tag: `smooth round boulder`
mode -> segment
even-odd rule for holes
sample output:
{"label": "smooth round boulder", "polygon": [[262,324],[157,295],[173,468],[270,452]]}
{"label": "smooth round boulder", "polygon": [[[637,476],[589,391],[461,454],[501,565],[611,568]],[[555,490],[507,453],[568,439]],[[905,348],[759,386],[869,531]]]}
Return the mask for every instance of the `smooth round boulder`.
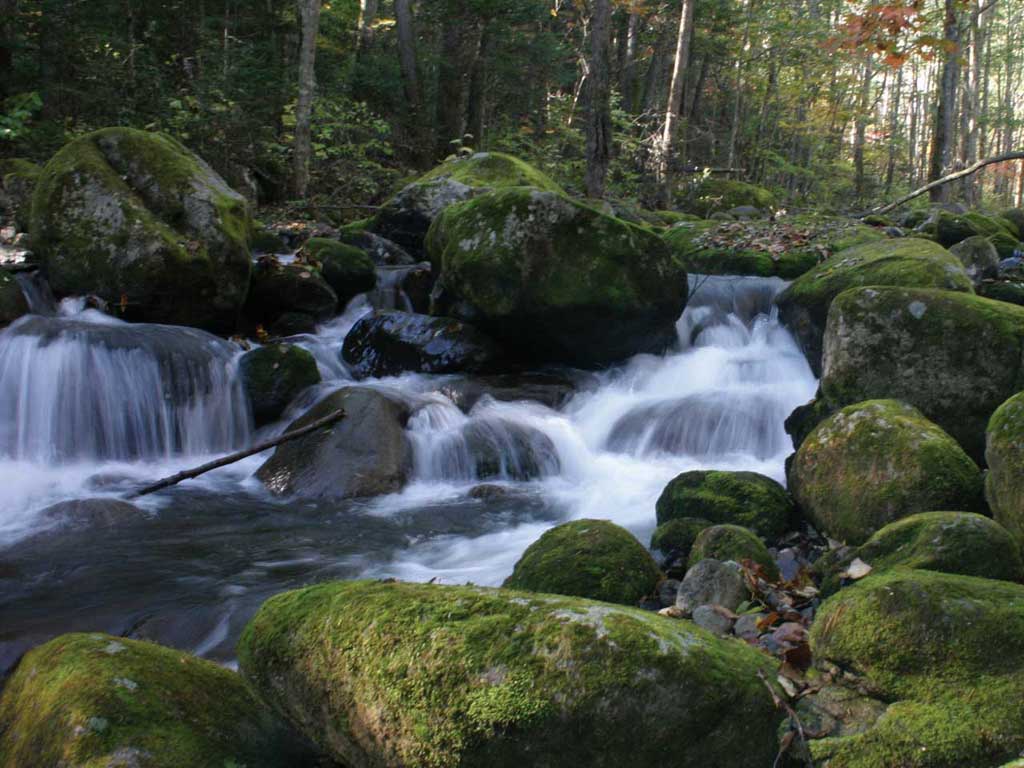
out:
{"label": "smooth round boulder", "polygon": [[873,400],[846,407],[819,424],[802,443],[789,469],[789,487],[800,509],[819,530],[834,539],[854,545],[863,543],[887,524],[916,513],[938,509],[984,510],[981,471],[954,439],[910,405],[892,400]]}
{"label": "smooth round boulder", "polygon": [[770,660],[738,641],[718,638],[689,622],[665,618],[644,611],[581,599],[484,588],[362,581],[323,584],[275,596],[266,602],[245,630],[238,646],[241,672],[261,694],[341,764],[386,767],[428,766],[557,768],[571,762],[596,768],[664,764],[666,754],[678,765],[711,765],[722,768],[770,764],[777,751],[775,729],[781,718],[758,675],[774,675]]}
{"label": "smooth round boulder", "polygon": [[902,567],[1020,582],[1024,579],[1024,565],[1019,544],[1003,526],[991,519],[975,513],[953,512],[926,512],[910,516],[889,524],[878,531],[862,546],[852,549],[839,558],[822,557],[814,567],[823,576],[822,592],[829,595],[838,588],[840,575],[855,558],[867,563],[876,572]]}
{"label": "smooth round boulder", "polygon": [[0,768],[26,768],[33,766],[156,768],[247,766],[254,768],[279,768],[284,765],[311,764],[315,757],[300,745],[257,699],[237,674],[186,653],[149,643],[94,633],[64,635],[26,653],[5,685],[0,701]]}
{"label": "smooth round boulder", "polygon": [[632,606],[654,591],[662,575],[651,555],[630,532],[608,521],[584,519],[563,524],[548,530],[526,550],[503,585],[507,588],[581,597]]}
{"label": "smooth round boulder", "polygon": [[432,314],[452,315],[475,325],[532,363],[562,363],[583,367],[599,367],[641,352],[660,352],[677,339],[675,325],[685,305],[688,292],[686,272],[654,232],[605,215],[592,208],[555,193],[526,188],[513,188],[490,193],[448,208],[432,225],[428,238],[428,249],[437,278]]}
{"label": "smooth round boulder", "polygon": [[18,158],[0,159],[0,210],[19,232],[27,232],[31,224],[31,205],[33,193],[41,171],[41,167],[27,160]]}
{"label": "smooth round boulder", "polygon": [[941,289],[969,293],[973,291],[971,281],[959,260],[944,248],[930,241],[914,238],[878,240],[844,250],[793,281],[777,298],[781,319],[798,339],[814,372],[820,376],[822,369],[823,343],[829,311],[834,299],[845,290],[860,286],[905,286]]}
{"label": "smooth round boulder", "polygon": [[52,522],[59,529],[80,529],[89,530],[113,528],[145,518],[145,513],[137,506],[121,499],[105,497],[93,497],[59,502],[44,509],[39,513],[40,517]]}
{"label": "smooth round boulder", "polygon": [[953,436],[977,462],[983,460],[985,433],[990,416],[1007,398],[1024,388],[1024,308],[963,293],[903,288],[860,288],[843,293],[834,301],[828,321],[821,392],[832,408],[875,398],[892,398],[908,402]]}
{"label": "smooth round boulder", "polygon": [[686,616],[690,616],[698,607],[706,605],[719,606],[729,611],[735,611],[742,603],[750,598],[750,593],[744,578],[741,565],[733,561],[723,561],[705,557],[689,568],[686,572],[679,586],[675,606]]}
{"label": "smooth round boulder", "polygon": [[1010,398],[997,409],[990,420],[986,435],[986,459],[989,469],[986,478],[986,496],[995,519],[1011,532],[1018,542],[1024,545],[1024,391]]}
{"label": "smooth round boulder", "polygon": [[922,768],[999,765],[1024,751],[1024,638],[1024,586],[1007,582],[928,571],[897,568],[868,577],[834,595],[820,607],[811,629],[810,642],[815,665],[822,671],[832,671],[844,689],[871,693],[885,712],[841,736],[809,741],[814,765],[853,766],[916,766]]}
{"label": "smooth round boulder", "polygon": [[702,530],[695,539],[689,555],[689,566],[693,567],[702,560],[709,558],[724,561],[732,561],[742,564],[744,560],[749,560],[761,567],[765,575],[773,580],[778,578],[779,574],[777,565],[763,542],[750,530],[736,525],[725,524],[711,526]]}
{"label": "smooth round boulder", "polygon": [[337,296],[339,307],[345,307],[351,299],[360,294],[373,290],[377,283],[376,265],[367,253],[357,247],[326,238],[310,238],[303,247],[302,251],[306,258],[319,264],[320,272],[325,281],[333,290]]}
{"label": "smooth round boulder", "polygon": [[397,311],[376,311],[359,319],[343,342],[342,357],[356,378],[395,376],[408,371],[437,374],[462,372],[469,373],[485,373],[501,367],[502,352],[494,341],[470,325],[452,318],[437,317]]}
{"label": "smooth round boulder", "polygon": [[992,279],[998,276],[999,254],[989,239],[983,236],[972,236],[952,246],[949,251],[960,260],[968,276],[976,287],[980,285],[984,279]]}
{"label": "smooth round boulder", "polygon": [[334,315],[339,307],[338,296],[315,267],[307,264],[284,264],[272,258],[260,260],[254,269],[251,289],[245,308],[247,317],[266,326],[274,324],[284,315],[297,313],[306,315],[320,321],[328,319]]}
{"label": "smooth round boulder", "polygon": [[379,391],[367,388],[347,387],[330,394],[288,427],[288,431],[299,429],[341,409],[346,415],[330,426],[278,446],[271,457],[257,470],[256,476],[272,494],[279,496],[292,495],[309,498],[323,497],[336,499],[365,497],[397,492],[404,486],[412,468],[412,450],[404,428],[409,416],[408,406]]}
{"label": "smooth round boulder", "polygon": [[239,370],[257,427],[272,422],[281,416],[287,407],[300,392],[319,383],[321,379],[315,359],[309,352],[293,345],[283,344],[271,344],[245,353],[239,363]]}
{"label": "smooth round boulder", "polygon": [[752,472],[741,472],[696,470],[680,474],[665,487],[656,504],[657,521],[660,526],[674,519],[690,517],[705,519],[715,524],[734,524],[748,528],[769,539],[783,535],[788,529],[794,514],[793,501],[785,489],[771,478]]}
{"label": "smooth round boulder", "polygon": [[124,319],[225,329],[232,328],[248,292],[251,266],[249,244],[252,227],[248,203],[201,159],[167,135],[124,128],[108,128],[76,139],[57,153],[42,170],[32,199],[31,232],[33,250],[46,272],[51,286],[57,296],[95,294],[119,310]]}
{"label": "smooth round boulder", "polygon": [[561,188],[546,175],[516,157],[498,152],[478,152],[466,157],[454,158],[433,169],[405,187],[382,206],[370,225],[373,232],[393,241],[406,250],[418,261],[424,254],[424,240],[433,221],[449,206],[469,199],[485,191],[513,187],[526,187],[564,194]]}

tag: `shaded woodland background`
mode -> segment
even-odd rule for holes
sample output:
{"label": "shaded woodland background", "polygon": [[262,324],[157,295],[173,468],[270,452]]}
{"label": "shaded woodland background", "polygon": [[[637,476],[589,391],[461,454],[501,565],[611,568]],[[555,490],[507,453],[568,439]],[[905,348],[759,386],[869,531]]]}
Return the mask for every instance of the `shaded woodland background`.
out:
{"label": "shaded woodland background", "polygon": [[[1024,145],[1024,4],[1016,0],[919,0],[868,5],[840,0],[677,0],[661,3],[612,0],[297,0],[0,0],[0,155],[44,161],[67,140],[102,126],[123,125],[163,130],[183,140],[255,201],[281,204],[302,199],[319,214],[340,221],[359,217],[413,174],[452,154],[480,149],[512,152],[544,169],[572,191],[627,197],[663,205],[708,169],[775,189],[795,206],[850,210],[882,202],[951,170]],[[943,198],[978,205],[1020,205],[1024,189],[1024,163],[1011,161],[943,189]],[[596,154],[607,154],[607,179],[596,188],[586,173]],[[297,178],[296,167],[309,167],[309,179]]]}

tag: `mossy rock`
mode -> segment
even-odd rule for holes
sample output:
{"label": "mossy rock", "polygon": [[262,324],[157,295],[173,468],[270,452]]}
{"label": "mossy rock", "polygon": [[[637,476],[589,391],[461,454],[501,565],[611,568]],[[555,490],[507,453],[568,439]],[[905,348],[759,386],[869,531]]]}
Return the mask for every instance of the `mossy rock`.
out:
{"label": "mossy rock", "polygon": [[1024,308],[963,293],[903,288],[860,288],[841,294],[832,305],[826,333],[824,373],[820,385],[824,397],[834,408],[874,398],[896,398],[914,406],[958,440],[976,461],[983,461],[985,432],[990,416],[1008,397],[1024,388],[1024,372],[1019,363],[1024,355]]}
{"label": "mossy rock", "polygon": [[428,247],[437,281],[433,314],[454,316],[469,322],[513,348],[523,358],[536,363],[563,363],[587,367],[601,366],[641,352],[659,352],[677,339],[675,325],[685,305],[688,290],[686,272],[657,235],[557,194],[521,187],[489,193],[447,208],[430,229]]}
{"label": "mossy rock", "polygon": [[924,512],[904,518],[883,527],[861,546],[848,552],[844,557],[834,560],[830,568],[816,568],[823,577],[822,592],[832,594],[839,586],[838,574],[855,558],[859,558],[877,572],[902,567],[1018,582],[1024,579],[1024,567],[1019,544],[1003,526],[989,518],[975,513],[955,512]]}
{"label": "mossy rock", "polygon": [[268,326],[286,313],[301,313],[322,321],[334,316],[339,308],[338,296],[315,266],[301,263],[284,264],[274,259],[265,259],[256,265],[252,277],[252,286],[245,307],[245,314],[253,322]]}
{"label": "mossy rock", "polygon": [[515,187],[528,187],[560,194],[565,193],[554,181],[527,163],[513,156],[496,152],[480,152],[466,157],[454,158],[433,169],[408,185],[382,206],[369,229],[397,243],[418,258],[424,254],[424,239],[432,223],[445,208],[487,191]]}
{"label": "mossy rock", "polygon": [[705,519],[693,517],[673,518],[658,525],[652,535],[650,545],[652,549],[671,555],[677,560],[685,564],[689,558],[689,554],[699,534],[706,528],[710,527],[715,524]]}
{"label": "mossy rock", "polygon": [[810,215],[799,215],[768,221],[752,221],[719,223],[702,221],[674,226],[663,234],[665,241],[689,271],[702,274],[733,274],[794,279],[815,267],[823,258],[856,245],[884,239],[884,235],[851,219]]}
{"label": "mossy rock", "polygon": [[978,295],[988,299],[1024,306],[1024,281],[1009,279],[985,281],[977,287]]}
{"label": "mossy rock", "polygon": [[990,239],[983,236],[972,236],[951,247],[949,251],[960,260],[968,276],[976,288],[984,280],[997,277],[1000,256]]}
{"label": "mossy rock", "polygon": [[7,325],[27,313],[29,309],[28,304],[20,285],[14,276],[5,270],[0,269],[0,327]]}
{"label": "mossy rock", "polygon": [[792,439],[794,451],[798,449],[806,438],[816,426],[837,410],[832,407],[821,397],[819,392],[812,400],[805,404],[797,407],[785,420],[784,427]]}
{"label": "mossy rock", "polygon": [[282,238],[276,233],[258,226],[254,232],[250,243],[252,252],[272,255],[287,252]]}
{"label": "mossy rock", "polygon": [[892,400],[873,400],[845,407],[818,425],[802,443],[789,469],[789,487],[799,507],[818,529],[834,539],[856,545],[867,541],[875,532],[894,521],[916,513],[938,509],[984,510],[981,470],[955,441],[911,406]]}
{"label": "mossy rock", "polygon": [[51,287],[58,296],[94,293],[115,307],[122,307],[125,319],[207,327],[216,330],[232,329],[248,292],[251,267],[249,243],[253,228],[247,201],[224,182],[205,162],[169,136],[124,128],[109,128],[81,137],[62,148],[44,167],[34,193],[30,228],[34,252],[46,270]]}
{"label": "mossy rock", "polygon": [[886,705],[879,719],[859,733],[810,741],[814,764],[842,768],[879,768],[886,765],[913,768],[961,768],[965,766],[994,766],[1020,755],[1024,744],[1024,587],[1013,583],[928,571],[898,568],[866,578],[832,597],[821,606],[811,630],[811,648],[818,668],[849,670],[857,680],[851,684],[870,693]]}
{"label": "mossy rock", "polygon": [[990,469],[986,477],[986,495],[995,519],[1008,529],[1020,543],[1024,546],[1024,392],[1012,396],[994,412],[988,425],[986,436],[986,459]]}
{"label": "mossy rock", "polygon": [[972,284],[959,260],[945,249],[931,242],[918,239],[904,238],[882,240],[849,248],[837,254],[795,280],[777,299],[782,320],[795,334],[816,374],[821,374],[823,340],[827,318],[832,301],[843,291],[858,286],[872,285],[935,288],[972,293]]}
{"label": "mossy rock", "polygon": [[304,245],[303,250],[307,257],[320,265],[320,270],[324,279],[337,295],[339,307],[345,307],[351,299],[360,294],[373,290],[377,282],[376,266],[370,256],[360,248],[337,241],[324,238],[312,238]]}
{"label": "mossy rock", "polygon": [[694,470],[680,474],[665,487],[656,504],[657,523],[662,525],[674,519],[688,517],[705,519],[715,524],[733,524],[748,528],[769,539],[777,538],[788,530],[794,516],[793,502],[786,490],[771,478],[752,472],[742,472]]}
{"label": "mossy rock", "polygon": [[741,564],[744,560],[750,560],[761,566],[768,577],[772,579],[778,578],[779,574],[776,563],[763,542],[750,530],[737,525],[724,524],[711,526],[702,530],[695,540],[689,555],[689,566],[692,567],[702,560],[710,558],[722,561],[733,561]]}
{"label": "mossy rock", "polygon": [[702,218],[694,214],[671,210],[656,210],[651,213],[659,219],[662,226],[669,227],[682,223],[700,221]]}
{"label": "mossy rock", "polygon": [[257,426],[272,422],[281,416],[288,405],[302,391],[319,383],[321,379],[315,359],[308,351],[292,345],[282,344],[271,344],[249,352],[241,358],[239,369]]}
{"label": "mossy rock", "polygon": [[722,768],[770,764],[777,750],[774,730],[780,718],[758,674],[773,676],[775,667],[766,657],[736,640],[719,638],[687,621],[667,619],[644,611],[581,599],[484,588],[361,581],[324,584],[278,595],[267,601],[244,631],[239,646],[240,669],[262,695],[340,762],[346,765],[507,768],[556,768],[570,762],[595,768],[663,764],[667,754],[678,765],[711,765]]}
{"label": "mossy rock", "polygon": [[887,216],[875,214],[870,214],[862,219],[863,223],[868,226],[885,228],[896,226],[896,222]]}
{"label": "mossy rock", "polygon": [[41,167],[25,159],[13,158],[9,159],[0,159],[0,211],[4,211],[19,232],[27,232],[31,224],[31,205],[33,193],[41,172]]}
{"label": "mossy rock", "polygon": [[227,766],[278,768],[284,765],[312,764],[313,758],[299,748],[235,673],[185,653],[150,643],[97,634],[65,634],[25,654],[5,686],[0,701],[0,768],[133,766],[139,768],[223,768]]}
{"label": "mossy rock", "polygon": [[526,550],[503,585],[508,588],[588,598],[608,602],[633,605],[653,593],[661,574],[652,556],[630,532],[608,521],[584,519],[563,524],[548,530]]}
{"label": "mossy rock", "polygon": [[1001,260],[1012,257],[1020,251],[1024,250],[1024,245],[1016,238],[1006,233],[1001,232],[987,237],[992,244]]}
{"label": "mossy rock", "polygon": [[1004,211],[1000,214],[1000,218],[1010,227],[1012,231],[1019,239],[1024,237],[1024,208],[1012,208]]}
{"label": "mossy rock", "polygon": [[680,207],[685,211],[705,218],[715,212],[725,212],[740,206],[750,206],[763,210],[767,210],[777,207],[776,196],[769,190],[754,184],[734,180],[718,178],[708,178],[699,184],[693,191],[688,194]]}

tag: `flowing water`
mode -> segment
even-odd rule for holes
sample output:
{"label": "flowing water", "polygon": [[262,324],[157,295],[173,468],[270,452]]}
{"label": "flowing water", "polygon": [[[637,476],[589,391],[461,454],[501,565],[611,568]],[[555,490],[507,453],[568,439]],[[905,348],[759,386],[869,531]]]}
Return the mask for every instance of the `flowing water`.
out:
{"label": "flowing water", "polygon": [[[43,512],[50,504],[70,499],[118,494],[285,428],[289,421],[336,387],[353,384],[339,354],[346,333],[370,308],[403,306],[396,288],[354,299],[345,313],[313,334],[292,339],[315,354],[325,382],[299,397],[281,422],[254,434],[236,372],[238,347],[197,330],[119,322],[70,300],[57,307],[36,282],[26,288],[35,313],[0,333],[0,668],[0,674],[30,645],[67,630],[98,630],[144,637],[229,662],[240,630],[261,602],[275,592],[323,579],[367,576],[500,585],[523,550],[553,523],[579,517],[611,518],[646,541],[654,527],[654,503],[665,484],[681,471],[698,468],[749,469],[783,480],[784,459],[793,447],[782,426],[787,414],[813,396],[817,383],[791,335],[779,325],[772,300],[785,283],[776,279],[691,276],[692,299],[678,324],[679,345],[663,356],[642,355],[601,374],[555,371],[498,386],[452,377],[412,375],[362,383],[395,391],[413,406],[407,431],[414,450],[414,479],[401,493],[374,499],[338,502],[273,499],[251,476],[266,456],[252,458],[143,500],[143,516],[100,516],[74,526]],[[569,380],[577,387],[572,397],[513,400],[517,386],[532,394]]]}

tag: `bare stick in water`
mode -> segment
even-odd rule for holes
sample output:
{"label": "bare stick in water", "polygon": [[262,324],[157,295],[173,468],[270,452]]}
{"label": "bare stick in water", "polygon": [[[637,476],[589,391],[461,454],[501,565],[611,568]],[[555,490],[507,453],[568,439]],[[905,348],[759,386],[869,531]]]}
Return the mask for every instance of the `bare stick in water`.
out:
{"label": "bare stick in water", "polygon": [[303,427],[284,434],[276,438],[262,442],[247,449],[234,453],[192,469],[186,470],[158,481],[139,490],[126,495],[124,499],[133,499],[159,491],[188,479],[192,479],[218,468],[226,466],[271,448],[304,436],[335,423],[345,416],[344,410],[340,409]]}

